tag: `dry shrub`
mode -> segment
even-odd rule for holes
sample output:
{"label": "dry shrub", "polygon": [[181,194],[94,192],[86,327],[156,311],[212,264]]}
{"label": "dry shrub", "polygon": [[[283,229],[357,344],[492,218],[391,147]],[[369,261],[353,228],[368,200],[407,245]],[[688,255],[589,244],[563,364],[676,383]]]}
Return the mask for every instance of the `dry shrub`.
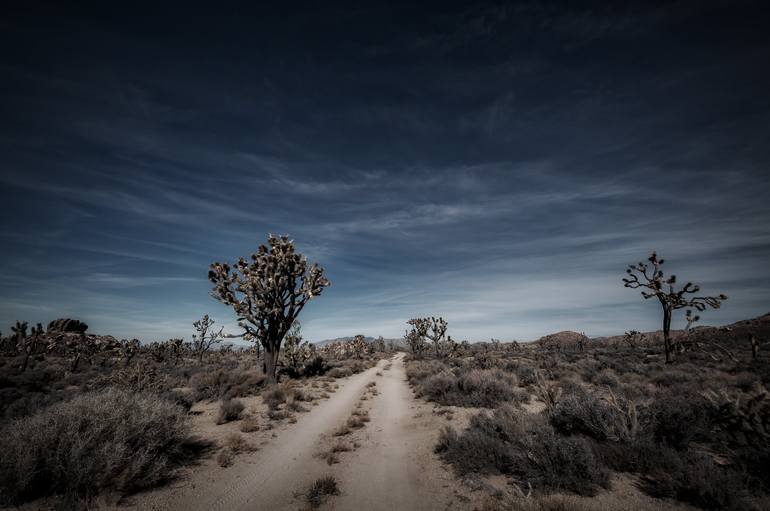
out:
{"label": "dry shrub", "polygon": [[309,410],[303,406],[300,402],[296,401],[290,401],[287,405],[287,410],[294,412],[306,412]]}
{"label": "dry shrub", "polygon": [[224,468],[228,467],[232,465],[234,461],[234,454],[230,451],[225,449],[221,451],[217,456],[216,460],[219,466]]}
{"label": "dry shrub", "polygon": [[270,420],[281,420],[286,419],[291,417],[291,415],[288,411],[284,410],[268,410],[267,415]]}
{"label": "dry shrub", "polygon": [[352,415],[348,420],[346,425],[350,428],[355,429],[359,429],[364,427],[365,425],[364,421],[358,416],[354,415]]}
{"label": "dry shrub", "polygon": [[255,432],[260,429],[259,421],[255,417],[250,417],[243,420],[240,427],[241,432],[248,433]]}
{"label": "dry shrub", "polygon": [[109,388],[98,392],[80,395],[67,402],[58,403],[31,416],[6,424],[0,433],[0,484],[2,499],[11,502],[19,502],[53,494],[61,494],[88,498],[103,490],[113,490],[126,493],[155,485],[171,476],[178,465],[190,458],[189,423],[184,411],[173,403],[153,395],[129,392],[123,389]]}
{"label": "dry shrub", "polygon": [[344,366],[342,367],[335,367],[328,371],[327,375],[334,378],[342,378],[350,376],[354,373],[350,367]]}
{"label": "dry shrub", "polygon": [[264,385],[265,375],[260,371],[246,371],[218,369],[214,371],[203,371],[196,373],[191,377],[190,382],[196,401],[207,399],[228,399],[253,395]]}
{"label": "dry shrub", "polygon": [[228,399],[221,402],[216,422],[219,425],[240,419],[244,406],[241,401],[234,399]]}
{"label": "dry shrub", "polygon": [[635,404],[631,401],[616,396],[610,392],[605,396],[595,392],[589,392],[580,387],[573,387],[570,391],[563,394],[551,411],[551,421],[555,428],[564,434],[582,433],[601,441],[627,441],[635,439],[638,430],[638,418]]}
{"label": "dry shrub", "polygon": [[268,407],[272,411],[278,410],[281,404],[285,403],[287,399],[287,393],[284,387],[280,385],[274,385],[262,392],[262,397],[264,402]]}
{"label": "dry shrub", "polygon": [[566,491],[584,495],[593,495],[601,487],[608,487],[609,479],[608,472],[596,458],[588,442],[582,438],[558,436],[544,416],[520,414],[513,406],[505,405],[490,415],[483,413],[472,417],[468,430],[458,434],[454,429],[447,427],[440,434],[436,452],[461,474],[498,472],[511,475],[516,483],[525,488],[529,485],[539,491]]}
{"label": "dry shrub", "polygon": [[257,450],[257,447],[250,443],[241,435],[237,433],[230,433],[225,439],[223,447],[234,454],[239,454],[243,452],[253,452]]}
{"label": "dry shrub", "polygon": [[309,505],[313,508],[317,508],[327,501],[330,496],[340,495],[340,491],[335,477],[331,475],[328,475],[315,480],[306,494],[306,499]]}
{"label": "dry shrub", "polygon": [[414,386],[418,397],[424,397],[430,401],[445,405],[492,408],[502,403],[509,402],[526,402],[529,398],[528,393],[518,388],[518,382],[513,374],[497,369],[468,369],[461,367],[457,367],[451,370],[443,363],[436,361],[426,361],[424,362],[410,362],[407,366],[407,377]]}

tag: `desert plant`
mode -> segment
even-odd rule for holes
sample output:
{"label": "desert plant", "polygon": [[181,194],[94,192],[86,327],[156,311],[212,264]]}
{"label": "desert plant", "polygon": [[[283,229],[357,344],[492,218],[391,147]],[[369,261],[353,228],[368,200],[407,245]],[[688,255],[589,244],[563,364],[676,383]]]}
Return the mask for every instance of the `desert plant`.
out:
{"label": "desert plant", "polygon": [[198,362],[201,363],[205,353],[209,351],[213,345],[220,343],[225,336],[223,332],[223,326],[218,331],[213,329],[214,322],[206,313],[200,320],[196,320],[193,325],[197,333],[192,335],[193,345],[193,350],[198,358]]}
{"label": "desert plant", "polygon": [[427,347],[425,339],[425,335],[427,332],[427,324],[423,319],[416,318],[406,322],[413,327],[406,331],[404,336],[404,340],[406,344],[410,349],[414,357],[418,358],[422,357]]}
{"label": "desert plant", "polygon": [[354,336],[354,337],[350,344],[352,351],[356,358],[360,359],[364,357],[369,348],[369,346],[364,335],[359,334]]}
{"label": "desert plant", "polygon": [[339,495],[340,493],[337,482],[334,476],[328,475],[315,480],[306,494],[306,499],[311,508],[316,508],[321,506],[331,496]]}
{"label": "desert plant", "polygon": [[236,399],[226,399],[221,402],[216,422],[219,425],[240,419],[244,406],[242,402]]}
{"label": "desert plant", "polygon": [[[676,277],[672,275],[664,281],[664,274],[661,268],[664,262],[654,251],[648,260],[652,266],[640,261],[637,265],[629,265],[626,271],[628,278],[623,278],[624,286],[632,289],[645,288],[641,293],[645,300],[654,297],[658,299],[663,311],[663,329],[666,364],[672,361],[673,348],[670,334],[671,322],[673,314],[676,310],[684,308],[693,308],[701,312],[708,307],[716,309],[721,306],[721,302],[728,298],[722,294],[716,297],[708,296],[687,296],[698,292],[700,287],[689,282],[680,290],[675,291]],[[696,322],[699,317],[690,314],[687,316]]]}
{"label": "desert plant", "polygon": [[187,459],[190,453],[186,446],[190,427],[185,412],[173,403],[157,396],[109,388],[99,392],[79,395],[69,401],[55,404],[32,415],[6,424],[0,433],[0,495],[9,502],[20,502],[53,494],[63,494],[87,498],[103,490],[127,492],[154,485],[169,476],[177,465]]}
{"label": "desert plant", "polygon": [[639,421],[635,403],[627,399],[618,397],[608,389],[608,394],[603,396],[596,393],[586,391],[580,387],[575,387],[569,392],[562,395],[550,412],[551,422],[557,430],[566,433],[583,433],[601,441],[631,441],[635,439],[639,429]]}
{"label": "desert plant", "polygon": [[285,365],[290,368],[294,375],[297,375],[311,357],[313,352],[308,342],[303,340],[299,321],[295,321],[291,329],[285,337],[283,348],[283,356]]}
{"label": "desert plant", "polygon": [[609,483],[608,472],[595,457],[589,444],[585,439],[577,437],[563,437],[556,434],[551,426],[542,416],[522,414],[511,406],[502,406],[490,415],[482,413],[472,417],[468,429],[460,434],[448,427],[441,432],[435,451],[461,474],[474,473],[493,473],[497,471],[511,476],[516,484],[525,488],[530,486],[539,491],[566,491],[591,496],[601,487],[607,487]]}
{"label": "desert plant", "polygon": [[211,265],[208,275],[209,279],[214,285],[212,295],[221,302],[232,307],[237,314],[239,323],[248,338],[261,343],[265,351],[264,371],[269,381],[276,381],[277,361],[283,339],[308,301],[321,293],[330,283],[324,276],[322,268],[315,263],[309,268],[305,257],[295,252],[293,241],[286,236],[277,237],[271,234],[268,238],[268,246],[261,245],[256,253],[251,255],[251,264],[241,257],[232,269],[228,264],[216,262]]}

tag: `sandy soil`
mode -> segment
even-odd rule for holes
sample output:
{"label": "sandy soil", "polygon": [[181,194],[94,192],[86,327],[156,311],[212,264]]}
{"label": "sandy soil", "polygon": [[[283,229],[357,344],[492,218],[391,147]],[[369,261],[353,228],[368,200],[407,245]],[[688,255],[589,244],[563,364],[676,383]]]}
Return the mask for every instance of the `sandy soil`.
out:
{"label": "sandy soil", "polygon": [[[338,380],[340,388],[308,413],[297,414],[297,423],[291,424],[285,423],[268,433],[270,438],[257,443],[261,448],[254,453],[242,454],[236,457],[234,466],[226,468],[219,467],[213,460],[207,460],[203,465],[194,468],[174,485],[133,496],[115,509],[184,510],[269,510],[299,509],[303,502],[301,496],[294,496],[308,487],[314,479],[328,472],[327,463],[315,455],[320,436],[334,429],[349,415],[368,382],[372,381],[378,368],[374,367],[344,380]],[[238,431],[235,425],[217,426],[223,431]],[[249,434],[243,434],[248,440],[253,441]],[[203,415],[210,415],[211,411],[207,409]],[[213,422],[213,417],[208,417],[208,422]]]}
{"label": "sandy soil", "polygon": [[[242,435],[259,447],[258,451],[237,456],[233,467],[220,468],[212,458],[188,471],[173,484],[133,496],[111,509],[128,510],[307,510],[304,493],[316,478],[331,474],[338,479],[341,495],[332,498],[320,509],[349,510],[424,510],[467,509],[482,495],[471,495],[438,460],[431,450],[442,425],[449,422],[446,415],[436,413],[436,407],[414,399],[405,377],[402,353],[390,361],[384,360],[365,372],[337,381],[339,389],[305,413],[296,415],[297,422],[293,424],[284,421],[271,430]],[[371,420],[364,428],[344,437],[344,441],[358,447],[352,452],[338,453],[337,463],[329,465],[323,455],[339,439],[333,435],[357,407],[369,412]],[[204,404],[197,408],[196,429],[220,441],[229,433],[238,431],[237,423],[213,426],[216,404]],[[259,398],[244,400],[253,413],[261,412]],[[376,382],[376,396],[366,392],[369,382]]]}
{"label": "sandy soil", "polygon": [[[297,423],[282,421],[275,428],[242,435],[259,448],[257,452],[238,455],[233,466],[223,469],[211,458],[186,472],[176,483],[126,499],[114,510],[307,510],[304,493],[317,478],[332,474],[337,480],[342,494],[331,498],[319,509],[346,511],[413,510],[417,511],[479,509],[495,495],[513,495],[505,476],[475,477],[459,481],[432,451],[443,425],[451,425],[459,430],[465,428],[476,409],[436,406],[414,398],[405,376],[403,353],[360,374],[335,381],[339,388],[307,412],[296,415]],[[615,476],[612,490],[588,500],[607,509],[684,509],[688,507],[653,499],[641,493],[629,477]],[[228,433],[238,432],[238,423],[214,426],[217,404],[201,404],[197,409],[196,430],[222,442]],[[342,437],[334,436],[354,410],[367,411],[371,422]],[[260,397],[244,399],[253,416],[265,411]],[[332,445],[346,443],[353,450],[335,453],[332,465],[328,455]],[[524,412],[537,414],[543,404],[533,400]],[[317,395],[323,390],[316,385],[305,389]],[[368,388],[372,381],[376,383],[375,390]]]}
{"label": "sandy soil", "polygon": [[433,407],[414,399],[406,381],[402,356],[398,356],[391,369],[375,379],[379,395],[372,400],[369,410],[371,422],[365,431],[360,448],[344,457],[340,466],[335,466],[334,472],[340,483],[342,494],[322,508],[343,511],[374,510],[426,510],[469,509],[471,498],[466,488],[458,484],[454,476],[441,464],[433,453],[436,438],[446,419],[433,413]]}

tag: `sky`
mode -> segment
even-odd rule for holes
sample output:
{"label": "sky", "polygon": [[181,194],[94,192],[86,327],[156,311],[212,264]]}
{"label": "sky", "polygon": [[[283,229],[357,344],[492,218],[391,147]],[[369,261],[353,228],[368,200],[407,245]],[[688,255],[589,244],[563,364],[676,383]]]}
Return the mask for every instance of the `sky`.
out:
{"label": "sky", "polygon": [[235,334],[234,313],[209,295],[208,264],[250,255],[272,233],[290,235],[300,252],[323,266],[332,284],[300,315],[306,339],[317,340],[359,334],[399,338],[411,317],[443,315],[455,340],[532,339],[564,329],[595,336],[660,328],[660,307],[621,285],[625,268],[656,249],[679,280],[699,283],[704,293],[729,295],[721,310],[703,312],[703,324],[724,324],[770,312],[770,19],[762,2],[682,1],[678,2],[496,3],[448,2],[318,3],[270,8],[221,3],[202,9],[168,3],[123,11],[112,4],[79,8],[23,1],[0,17],[0,330],[7,333],[16,319],[45,323],[60,316],[84,320],[93,332],[148,341],[192,336],[192,322],[206,313]]}

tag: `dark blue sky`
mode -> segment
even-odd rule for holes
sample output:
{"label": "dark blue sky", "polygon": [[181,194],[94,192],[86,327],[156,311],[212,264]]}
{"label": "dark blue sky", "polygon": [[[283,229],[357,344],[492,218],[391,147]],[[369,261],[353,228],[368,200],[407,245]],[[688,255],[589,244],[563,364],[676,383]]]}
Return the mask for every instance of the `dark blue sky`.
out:
{"label": "dark blue sky", "polygon": [[699,282],[704,291],[731,295],[722,310],[704,314],[704,323],[725,323],[770,311],[770,19],[759,2],[590,2],[581,7],[529,2],[508,5],[453,3],[365,6],[366,2],[277,9],[216,6],[217,10],[195,10],[182,6],[128,11],[63,8],[35,4],[0,17],[0,241],[0,327],[4,332],[16,318],[45,322],[61,315],[82,318],[97,332],[148,340],[190,335],[192,322],[206,312],[223,324],[232,324],[232,312],[208,296],[207,264],[249,254],[270,232],[291,234],[301,251],[325,267],[333,285],[303,313],[305,335],[313,340],[358,333],[401,336],[407,319],[417,315],[444,315],[455,339],[532,338],[565,328],[597,335],[658,327],[658,305],[621,286],[624,267],[657,249],[680,279]]}

